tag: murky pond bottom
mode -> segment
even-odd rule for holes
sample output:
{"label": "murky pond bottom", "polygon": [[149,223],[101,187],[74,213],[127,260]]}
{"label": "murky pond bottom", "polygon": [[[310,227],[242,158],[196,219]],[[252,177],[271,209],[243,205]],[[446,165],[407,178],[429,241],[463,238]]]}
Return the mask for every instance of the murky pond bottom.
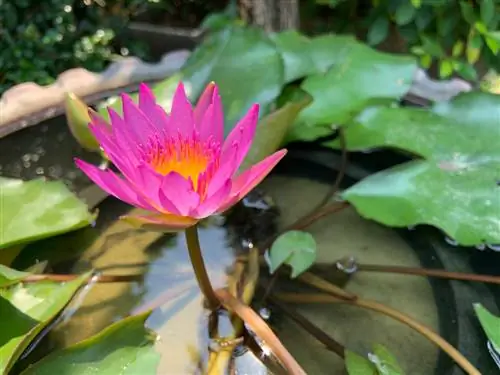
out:
{"label": "murky pond bottom", "polygon": [[[107,274],[145,274],[142,282],[94,285],[75,314],[55,330],[52,336],[59,346],[69,345],[101,331],[106,325],[140,309],[168,300],[161,308],[154,310],[147,324],[161,336],[156,345],[162,356],[158,374],[193,374],[200,355],[206,352],[206,316],[191,268],[183,237],[136,230],[117,220],[118,216],[131,209],[112,199],[108,199],[99,206],[101,213],[96,227],[85,230],[100,234],[82,251],[78,260],[68,271],[77,273],[92,268],[100,269]],[[387,317],[351,306],[325,304],[294,306],[314,323],[348,348],[363,354],[369,353],[372,343],[383,343],[396,355],[406,373],[414,375],[428,375],[434,373],[438,351],[432,344],[407,327]],[[323,219],[309,227],[318,242],[318,262],[332,262],[346,256],[354,256],[362,263],[393,265],[420,266],[419,260],[407,243],[393,231],[359,217],[353,209],[348,209]],[[347,289],[369,299],[373,299],[399,310],[438,331],[438,314],[432,290],[427,279],[408,276],[370,273],[362,273],[354,276],[347,285]],[[279,337],[309,374],[344,374],[344,362],[288,319],[277,312],[273,316]],[[328,185],[305,179],[278,175],[269,177],[261,186],[273,199],[282,212],[279,221],[281,226],[288,224],[308,211],[329,189]],[[226,228],[215,220],[200,230],[200,240],[214,287],[226,286],[227,281],[226,273],[234,259],[233,243]]]}

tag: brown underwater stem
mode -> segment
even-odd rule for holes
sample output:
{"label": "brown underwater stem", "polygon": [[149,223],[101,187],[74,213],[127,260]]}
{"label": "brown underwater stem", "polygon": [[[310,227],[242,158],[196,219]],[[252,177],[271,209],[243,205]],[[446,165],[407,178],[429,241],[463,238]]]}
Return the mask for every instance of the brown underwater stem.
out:
{"label": "brown underwater stem", "polygon": [[500,277],[496,276],[484,275],[456,272],[452,272],[444,270],[419,268],[399,266],[374,265],[368,264],[356,264],[356,272],[370,272],[393,273],[408,275],[442,278],[446,279],[479,282],[496,284],[500,284]]}
{"label": "brown underwater stem", "polygon": [[405,324],[419,333],[428,339],[444,351],[469,375],[481,375],[481,373],[456,349],[443,338],[424,325],[416,321],[410,317],[396,310],[375,301],[367,300],[359,298],[355,300],[350,300],[342,299],[326,294],[307,294],[281,293],[273,295],[274,297],[285,302],[302,303],[339,303],[352,305],[378,312],[397,320]]}

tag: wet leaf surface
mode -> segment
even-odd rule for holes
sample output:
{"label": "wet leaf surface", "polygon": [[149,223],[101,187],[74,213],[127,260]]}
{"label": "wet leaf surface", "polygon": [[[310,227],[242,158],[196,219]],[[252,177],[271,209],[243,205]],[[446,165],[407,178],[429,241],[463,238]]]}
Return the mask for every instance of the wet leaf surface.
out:
{"label": "wet leaf surface", "polygon": [[[185,86],[186,92],[192,103],[196,102],[208,83],[213,81],[217,84],[223,102],[225,118],[225,130],[226,136],[239,119],[243,117],[253,103],[261,104],[260,117],[268,113],[274,101],[279,95],[284,84],[284,67],[282,58],[275,45],[267,35],[260,29],[237,25],[233,25],[209,35],[203,41],[194,51],[182,69],[176,74],[152,87],[158,101],[166,110],[170,109],[172,97],[178,82],[182,81]],[[109,106],[121,113],[121,100],[115,97],[99,105],[99,113],[108,118],[104,107]],[[130,96],[137,101],[137,92]]]}
{"label": "wet leaf surface", "polygon": [[21,180],[5,178],[0,177],[0,199],[2,206],[0,213],[0,249],[16,244],[32,241],[81,228],[90,224],[96,218],[88,210],[86,204],[81,201],[60,181],[46,181],[39,179],[26,182]]}
{"label": "wet leaf surface", "polygon": [[23,279],[31,273],[18,271],[0,264],[0,287],[5,287],[14,284]]}
{"label": "wet leaf surface", "polygon": [[307,53],[311,46],[311,40],[295,30],[287,30],[279,33],[272,34],[271,38],[275,44],[283,59],[285,69],[284,82],[288,83],[310,74],[316,73],[317,69],[313,57],[310,53]]}
{"label": "wet leaf surface", "polygon": [[62,350],[50,354],[24,371],[23,375],[65,374],[84,375],[94,374],[113,375],[142,375],[155,374],[161,356],[154,349],[156,334],[145,327],[145,321],[150,314],[149,312],[121,320],[111,325],[97,335]]}
{"label": "wet leaf surface", "polygon": [[390,226],[400,227],[421,224],[430,224],[442,229],[447,235],[463,245],[478,245],[484,243],[500,243],[500,135],[500,97],[491,94],[476,92],[462,95],[449,102],[436,105],[432,111],[410,108],[368,108],[346,127],[346,142],[350,151],[382,147],[390,147],[405,150],[424,158],[412,161],[378,173],[367,178],[345,191],[344,197],[352,203],[362,215]]}
{"label": "wet leaf surface", "polygon": [[367,359],[357,354],[350,351],[346,350],[345,355],[345,363],[348,375],[378,375],[378,372],[376,368],[373,363],[372,363]]}
{"label": "wet leaf surface", "polygon": [[251,166],[259,162],[277,150],[282,144],[288,130],[300,112],[311,103],[311,98],[307,95],[293,101],[289,101],[282,107],[264,117],[258,124],[251,148],[249,152],[242,163],[241,170],[245,170]]}
{"label": "wet leaf surface", "polygon": [[404,373],[393,354],[385,347],[379,344],[375,344],[373,347],[373,353],[368,354],[368,359],[347,350],[346,353],[345,362],[348,375],[404,375]]}
{"label": "wet leaf surface", "polygon": [[274,44],[262,30],[256,28],[237,26],[235,25],[221,31],[208,36],[193,53],[181,71],[182,80],[191,91],[190,98],[195,102],[209,81],[214,81],[218,85],[224,108],[227,135],[236,123],[254,103],[259,103],[261,107],[261,117],[268,111],[269,107],[278,96],[284,83],[284,67],[281,57]]}
{"label": "wet leaf surface", "polygon": [[369,355],[370,360],[374,363],[380,375],[404,375],[404,373],[393,354],[385,347],[379,344],[374,344],[373,349],[373,353]]}
{"label": "wet leaf surface", "polygon": [[[368,105],[376,103],[387,103],[398,99],[405,95],[410,88],[416,68],[415,60],[411,57],[392,55],[376,51],[347,37],[338,37],[330,36],[322,41],[326,50],[321,52],[325,54],[334,51],[338,51],[329,69],[323,74],[312,75],[306,78],[300,87],[306,91],[314,98],[313,103],[301,113],[289,136],[289,140],[312,140],[331,132],[331,127],[344,124],[350,120],[354,115]],[[320,59],[315,61],[326,61]]]}
{"label": "wet leaf surface", "polygon": [[0,373],[7,373],[17,359],[39,333],[57,316],[68,303],[83,283],[88,279],[89,275],[85,274],[75,280],[65,283],[57,283],[45,281],[24,285],[20,283],[0,289],[0,322],[9,324],[3,324],[0,333]]}
{"label": "wet leaf surface", "polygon": [[478,302],[474,307],[475,312],[488,339],[489,339],[496,351],[500,353],[500,318],[494,315]]}
{"label": "wet leaf surface", "polygon": [[301,231],[288,231],[277,238],[272,245],[269,253],[270,269],[271,273],[273,273],[283,264],[289,265],[292,269],[291,277],[295,278],[310,267],[316,259],[316,242],[313,236],[309,233]]}

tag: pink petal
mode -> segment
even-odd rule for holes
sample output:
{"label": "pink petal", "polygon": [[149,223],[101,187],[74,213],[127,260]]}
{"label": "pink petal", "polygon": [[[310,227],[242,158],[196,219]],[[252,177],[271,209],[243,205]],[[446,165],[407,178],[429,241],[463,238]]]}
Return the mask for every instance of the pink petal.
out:
{"label": "pink petal", "polygon": [[212,103],[213,94],[216,89],[216,86],[214,82],[210,82],[206,87],[199,99],[195,107],[193,112],[193,116],[196,126],[199,128],[205,113],[208,108]]}
{"label": "pink petal", "polygon": [[91,119],[91,124],[100,128],[103,132],[110,133],[111,133],[111,126],[100,114],[93,110],[89,108],[88,112],[89,116]]}
{"label": "pink petal", "polygon": [[218,191],[209,196],[192,212],[191,216],[201,219],[207,217],[216,212],[229,195],[231,191],[231,187],[232,185],[231,180],[228,179],[219,189]]}
{"label": "pink petal", "polygon": [[98,126],[91,124],[89,128],[108,157],[113,164],[129,179],[135,179],[137,175],[135,166],[130,161],[126,152],[123,152],[118,145],[112,134],[100,126]]}
{"label": "pink petal", "polygon": [[231,153],[228,153],[227,158],[221,162],[221,164],[211,179],[208,186],[207,195],[211,195],[221,187],[226,181],[232,177],[236,170],[236,156],[238,152],[238,146],[236,143],[231,149]]}
{"label": "pink petal", "polygon": [[258,121],[259,105],[255,103],[243,118],[242,118],[231,132],[225,141],[222,150],[221,160],[224,162],[230,157],[231,146],[235,144],[239,145],[236,157],[236,170],[240,165],[250,148],[255,134],[256,126]]}
{"label": "pink petal", "polygon": [[154,215],[134,216],[123,216],[120,218],[134,227],[149,230],[163,232],[175,232],[183,230],[196,224],[198,220],[193,218],[175,215],[155,214]]}
{"label": "pink petal", "polygon": [[76,164],[89,178],[106,192],[131,205],[148,210],[155,210],[146,200],[136,193],[127,181],[120,178],[114,173],[109,171],[104,171],[95,166],[78,159],[74,159]]}
{"label": "pink petal", "polygon": [[116,111],[109,107],[108,108],[108,113],[111,121],[113,134],[116,142],[122,151],[126,154],[129,159],[133,159],[134,162],[139,162],[140,154],[137,144],[138,143],[133,130],[130,125],[125,122]]}
{"label": "pink petal", "polygon": [[156,129],[162,131],[168,128],[169,117],[161,106],[157,104],[154,94],[150,88],[145,84],[141,82],[139,89],[139,108],[149,119]]}
{"label": "pink petal", "polygon": [[143,164],[136,167],[137,177],[136,185],[143,195],[147,196],[149,201],[157,207],[159,211],[180,215],[179,211],[173,202],[163,194],[160,193],[164,177],[153,170],[147,165]]}
{"label": "pink petal", "polygon": [[154,125],[150,122],[148,118],[136,105],[128,95],[122,93],[123,111],[123,115],[125,124],[129,127],[134,135],[135,143],[145,144],[151,136],[157,134],[157,130]]}
{"label": "pink petal", "polygon": [[[218,92],[218,88],[213,83],[212,96],[210,102],[205,109],[202,117],[197,121],[195,117],[197,129],[202,140],[207,140],[211,137],[216,143],[222,144],[224,132],[224,122],[222,104],[220,96]],[[204,93],[204,96],[208,90],[208,86]],[[206,100],[203,96],[201,100],[205,101]]]}
{"label": "pink petal", "polygon": [[176,91],[173,98],[172,107],[170,115],[170,127],[175,128],[170,130],[179,131],[182,135],[191,136],[194,130],[194,123],[192,106],[188,100],[185,93],[184,86],[181,81],[177,87]]}
{"label": "pink petal", "polygon": [[200,203],[200,197],[197,192],[194,191],[192,183],[176,172],[171,172],[163,177],[159,193],[160,201],[163,204],[168,201],[173,203],[181,216],[186,216]]}
{"label": "pink petal", "polygon": [[266,177],[282,158],[286,155],[287,151],[286,149],[282,149],[269,156],[260,162],[254,165],[239,176],[233,181],[232,190],[229,197],[217,212],[220,213],[228,209],[244,197]]}

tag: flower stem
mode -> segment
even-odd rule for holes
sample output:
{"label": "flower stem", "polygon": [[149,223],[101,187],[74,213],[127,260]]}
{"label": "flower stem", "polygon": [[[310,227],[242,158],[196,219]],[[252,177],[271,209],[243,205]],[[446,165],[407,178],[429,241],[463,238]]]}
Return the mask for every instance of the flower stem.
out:
{"label": "flower stem", "polygon": [[219,300],[215,294],[209,279],[206,269],[201,251],[198,234],[197,226],[193,226],[186,229],[185,232],[186,241],[190,258],[198,284],[208,304],[208,308],[213,311],[220,306]]}

